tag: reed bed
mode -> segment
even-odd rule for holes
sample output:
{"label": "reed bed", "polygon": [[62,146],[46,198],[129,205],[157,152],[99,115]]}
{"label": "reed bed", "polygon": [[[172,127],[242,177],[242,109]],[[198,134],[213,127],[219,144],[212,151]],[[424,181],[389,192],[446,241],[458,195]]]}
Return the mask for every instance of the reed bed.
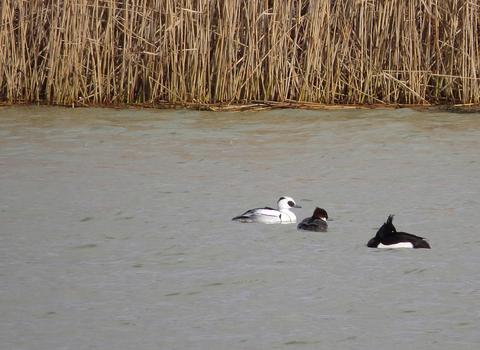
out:
{"label": "reed bed", "polygon": [[0,0],[0,99],[11,103],[28,102],[67,105],[74,103],[89,104],[162,104],[207,106],[214,104],[232,105],[257,100],[285,103],[350,104],[399,104],[478,103],[480,99],[479,79],[480,67],[480,7],[477,1],[459,0],[154,0]]}

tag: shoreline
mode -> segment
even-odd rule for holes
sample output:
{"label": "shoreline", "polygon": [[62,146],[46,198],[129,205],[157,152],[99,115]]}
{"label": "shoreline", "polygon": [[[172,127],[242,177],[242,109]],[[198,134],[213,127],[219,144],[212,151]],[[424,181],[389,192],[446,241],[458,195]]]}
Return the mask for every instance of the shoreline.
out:
{"label": "shoreline", "polygon": [[73,108],[94,108],[117,109],[165,109],[188,110],[219,112],[252,112],[285,109],[320,110],[359,109],[397,109],[408,108],[420,111],[446,111],[456,113],[480,113],[480,105],[472,103],[468,104],[367,104],[346,104],[330,105],[319,103],[290,101],[282,102],[257,100],[253,100],[243,104],[225,104],[221,103],[215,104],[181,103],[152,103],[122,104],[88,104],[78,101],[70,105],[52,104],[28,102],[14,103],[0,102],[0,109],[9,108],[35,106],[48,107]]}

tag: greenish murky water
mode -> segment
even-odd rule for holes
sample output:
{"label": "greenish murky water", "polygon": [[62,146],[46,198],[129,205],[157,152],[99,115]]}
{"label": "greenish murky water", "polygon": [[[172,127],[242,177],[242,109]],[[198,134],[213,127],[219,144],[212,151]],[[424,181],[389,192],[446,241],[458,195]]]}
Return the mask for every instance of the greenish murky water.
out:
{"label": "greenish murky water", "polygon": [[[183,111],[84,109],[24,107],[0,109],[0,340],[4,349],[357,349],[477,349],[480,344],[480,246],[479,229],[480,115],[414,111],[410,109],[310,111],[285,110],[256,113],[219,113]],[[300,220],[311,215],[316,205],[325,208],[331,217],[329,233],[300,232],[295,225],[240,224],[229,220],[253,207],[274,206],[280,196],[292,196],[302,208],[294,210]],[[427,237],[432,250],[375,250],[365,245],[391,213],[397,229]]]}

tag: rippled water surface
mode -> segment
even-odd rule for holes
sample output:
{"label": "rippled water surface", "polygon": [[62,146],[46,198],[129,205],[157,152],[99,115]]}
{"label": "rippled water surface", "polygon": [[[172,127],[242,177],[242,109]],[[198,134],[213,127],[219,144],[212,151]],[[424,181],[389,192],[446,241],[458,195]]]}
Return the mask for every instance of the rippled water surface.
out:
{"label": "rippled water surface", "polygon": [[[480,115],[414,111],[410,109],[310,111],[284,110],[256,113],[227,113],[145,110],[73,109],[29,107],[0,109],[0,335],[2,349],[219,349],[478,349],[480,343],[480,242],[479,233]],[[332,219],[327,233],[299,232],[294,225],[241,224],[229,220],[249,208],[274,205],[280,196],[292,196],[302,208],[295,211],[300,220],[311,215],[316,206],[324,207]],[[432,250],[376,250],[365,245],[391,213],[397,229],[427,237]]]}

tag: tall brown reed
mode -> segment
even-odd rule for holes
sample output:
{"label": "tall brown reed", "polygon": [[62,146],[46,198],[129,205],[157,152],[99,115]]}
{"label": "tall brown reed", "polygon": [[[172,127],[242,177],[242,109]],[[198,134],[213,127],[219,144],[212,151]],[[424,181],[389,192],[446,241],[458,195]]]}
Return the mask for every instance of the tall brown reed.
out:
{"label": "tall brown reed", "polygon": [[156,102],[209,104],[239,102],[258,99],[277,101],[292,100],[332,104],[369,103],[478,103],[480,99],[480,4],[468,0],[211,0],[0,0],[0,97],[5,101],[40,101],[53,104],[69,104],[80,99],[91,103]]}

